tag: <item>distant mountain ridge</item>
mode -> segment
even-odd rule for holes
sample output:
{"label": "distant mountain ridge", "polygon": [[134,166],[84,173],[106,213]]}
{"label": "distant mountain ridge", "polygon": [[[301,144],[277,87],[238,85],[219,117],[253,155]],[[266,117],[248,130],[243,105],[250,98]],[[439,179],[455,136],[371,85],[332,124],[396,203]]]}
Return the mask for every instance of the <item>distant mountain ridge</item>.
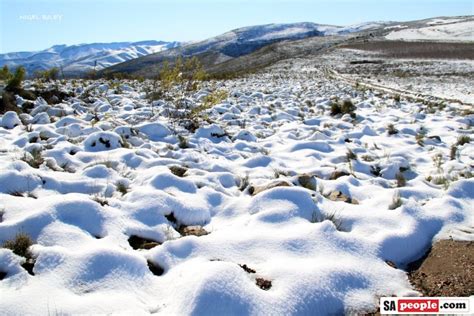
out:
{"label": "distant mountain ridge", "polygon": [[32,76],[35,71],[49,69],[53,67],[60,67],[66,76],[82,75],[94,69],[99,70],[120,63],[143,56],[179,46],[180,42],[170,42],[149,40],[151,41],[127,42],[99,43],[72,45],[56,45],[44,50],[32,52],[17,52],[0,54],[0,66],[7,65],[12,68],[22,65],[26,68],[28,74]]}
{"label": "distant mountain ridge", "polygon": [[317,54],[343,43],[356,41],[363,42],[400,39],[406,41],[414,40],[441,41],[473,41],[472,26],[474,22],[474,17],[472,16],[439,17],[413,21],[401,22],[386,21],[366,22],[349,26],[337,26],[308,22],[281,24],[272,24],[249,26],[235,29],[217,36],[200,41],[184,43],[175,42],[153,41],[83,44],[70,46],[64,45],[56,45],[44,50],[35,52],[17,52],[0,55],[0,67],[6,64],[12,67],[24,65],[30,75],[39,70],[60,67],[66,76],[80,76],[95,68],[102,75],[125,74],[136,76],[153,77],[158,74],[165,60],[172,64],[179,57],[197,57],[207,72],[218,77],[242,73],[266,66],[282,59],[305,55]]}
{"label": "distant mountain ridge", "polygon": [[103,73],[126,73],[148,77],[158,74],[161,65],[163,61],[168,61],[172,63],[178,56],[188,57],[195,56],[199,58],[204,65],[206,69],[210,69],[219,64],[247,55],[272,44],[285,41],[292,41],[315,37],[335,36],[353,33],[380,27],[391,22],[373,22],[360,24],[354,27],[346,27],[313,23],[311,22],[302,22],[298,23],[278,24],[270,24],[242,27],[202,41],[186,44],[174,49],[171,49],[139,58],[107,68]]}

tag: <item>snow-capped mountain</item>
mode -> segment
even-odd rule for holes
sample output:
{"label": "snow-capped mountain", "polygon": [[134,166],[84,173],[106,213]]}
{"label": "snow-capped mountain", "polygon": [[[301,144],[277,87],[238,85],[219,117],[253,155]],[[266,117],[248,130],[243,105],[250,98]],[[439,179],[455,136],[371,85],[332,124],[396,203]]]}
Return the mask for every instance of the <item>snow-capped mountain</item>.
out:
{"label": "snow-capped mountain", "polygon": [[345,33],[344,28],[339,26],[318,24],[309,22],[303,22],[301,23],[279,24],[271,24],[243,27],[225,33],[202,41],[189,43],[181,46],[177,48],[149,55],[114,66],[106,70],[111,73],[116,72],[139,73],[146,76],[151,74],[149,70],[143,73],[143,69],[150,65],[156,65],[165,60],[172,61],[179,56],[197,56],[201,59],[205,66],[210,66],[249,54],[270,44],[278,42],[302,39],[313,37],[322,37],[326,35],[333,35],[339,32]]}
{"label": "snow-capped mountain", "polygon": [[217,50],[226,55],[232,57],[237,57],[248,53],[267,44],[283,40],[292,40],[315,36],[323,36],[327,33],[332,32],[337,32],[339,27],[335,26],[325,25],[307,22],[302,23],[280,24],[271,24],[245,27],[233,30],[197,43],[190,44],[185,47],[186,54],[194,54],[206,51],[210,48]]}
{"label": "snow-capped mountain", "polygon": [[181,44],[177,42],[151,41],[134,42],[98,43],[74,45],[70,46],[64,45],[56,45],[42,51],[28,52],[16,52],[4,54],[0,54],[0,66],[7,65],[11,67],[22,65],[26,68],[28,74],[32,75],[35,71],[49,69],[53,67],[61,67],[63,71],[66,75],[75,75],[84,73],[94,69],[98,70],[139,57],[159,52],[171,48],[177,47]]}

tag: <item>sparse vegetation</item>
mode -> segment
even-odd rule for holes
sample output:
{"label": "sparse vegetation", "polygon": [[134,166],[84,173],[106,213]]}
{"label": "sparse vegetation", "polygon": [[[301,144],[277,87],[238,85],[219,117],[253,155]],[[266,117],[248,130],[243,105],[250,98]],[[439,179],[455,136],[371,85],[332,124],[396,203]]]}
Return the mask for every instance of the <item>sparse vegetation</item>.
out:
{"label": "sparse vegetation", "polygon": [[21,67],[16,68],[16,69],[13,75],[8,81],[7,85],[5,89],[9,91],[13,91],[14,92],[20,89],[22,85],[22,83],[25,78],[26,72],[25,68],[20,66]]}
{"label": "sparse vegetation", "polygon": [[0,80],[2,80],[7,81],[11,79],[12,75],[7,65],[4,65],[1,70],[0,73]]}
{"label": "sparse vegetation", "polygon": [[326,213],[313,212],[312,215],[311,219],[311,223],[319,223],[324,221],[327,220],[333,223],[337,231],[345,231],[342,219],[335,210],[334,212]]}
{"label": "sparse vegetation", "polygon": [[349,163],[352,160],[357,160],[357,156],[351,149],[347,149],[346,154],[346,159]]}
{"label": "sparse vegetation", "polygon": [[43,79],[47,81],[53,81],[58,79],[60,70],[56,67],[54,67],[48,70],[40,71],[35,72],[35,77],[41,79]]}
{"label": "sparse vegetation", "polygon": [[462,146],[466,144],[470,143],[471,139],[469,135],[462,135],[458,136],[457,140],[456,145],[461,146]]}
{"label": "sparse vegetation", "polygon": [[457,147],[454,143],[450,148],[450,160],[455,160],[457,155]]}
{"label": "sparse vegetation", "polygon": [[400,172],[397,172],[395,177],[396,179],[397,188],[398,187],[402,187],[406,186],[406,179],[403,173],[404,172],[398,171]]}
{"label": "sparse vegetation", "polygon": [[393,195],[391,204],[389,206],[389,210],[393,210],[400,207],[403,203],[399,192],[398,190],[396,191],[395,191],[394,195]]}
{"label": "sparse vegetation", "polygon": [[436,177],[432,177],[431,182],[437,185],[441,185],[446,191],[449,187],[449,180],[444,176],[434,176]]}
{"label": "sparse vegetation", "polygon": [[116,184],[116,190],[122,194],[123,195],[127,194],[128,192],[128,187],[124,182],[120,181],[119,180]]}
{"label": "sparse vegetation", "polygon": [[245,176],[240,178],[239,190],[242,191],[244,191],[249,185],[250,184],[249,180],[249,176],[247,173]]}
{"label": "sparse vegetation", "polygon": [[340,102],[333,102],[332,101],[330,111],[331,109],[331,115],[334,116],[340,114],[348,114],[353,118],[355,118],[356,114],[355,113],[356,108],[352,102],[351,100],[347,99]]}
{"label": "sparse vegetation", "polygon": [[387,125],[387,132],[389,135],[393,135],[398,134],[399,131],[398,131],[392,123],[391,123]]}
{"label": "sparse vegetation", "polygon": [[109,204],[108,200],[105,197],[98,194],[97,194],[93,196],[92,199],[94,201],[97,203],[98,203],[102,206],[108,206]]}
{"label": "sparse vegetation", "polygon": [[437,170],[440,174],[442,171],[442,167],[444,162],[442,153],[439,153],[432,157],[432,158],[434,165],[437,169]]}
{"label": "sparse vegetation", "polygon": [[427,131],[422,127],[421,126],[418,132],[415,136],[415,139],[418,145],[423,147],[424,145],[426,135]]}
{"label": "sparse vegetation", "polygon": [[186,137],[181,135],[178,135],[178,147],[182,149],[190,148],[189,145],[188,141]]}
{"label": "sparse vegetation", "polygon": [[3,244],[3,248],[6,248],[12,250],[15,254],[26,258],[30,257],[29,251],[29,247],[33,244],[33,241],[29,235],[25,233],[21,232],[20,232],[12,239],[7,241]]}
{"label": "sparse vegetation", "polygon": [[32,167],[37,169],[44,163],[44,159],[42,155],[42,151],[39,149],[34,149],[29,153],[27,152],[26,151],[21,159],[27,163]]}

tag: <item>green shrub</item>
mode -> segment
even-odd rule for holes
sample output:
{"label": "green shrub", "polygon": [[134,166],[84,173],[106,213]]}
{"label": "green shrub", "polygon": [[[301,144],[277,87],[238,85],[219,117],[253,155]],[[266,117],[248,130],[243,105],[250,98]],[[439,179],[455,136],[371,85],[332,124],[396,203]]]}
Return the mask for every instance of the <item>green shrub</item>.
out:
{"label": "green shrub", "polygon": [[0,80],[9,80],[12,76],[11,72],[9,70],[8,66],[6,65],[5,64],[0,72]]}
{"label": "green shrub", "polygon": [[471,139],[469,135],[460,135],[457,139],[457,143],[456,143],[457,145],[462,146],[465,144],[470,143]]}
{"label": "green shrub", "polygon": [[332,102],[331,105],[330,112],[331,110],[331,115],[334,116],[338,114],[341,114],[342,113],[341,106],[336,102]]}
{"label": "green shrub", "polygon": [[331,103],[331,107],[330,112],[331,110],[331,115],[334,116],[338,114],[348,114],[352,117],[355,118],[356,114],[355,113],[356,108],[352,101],[348,99],[346,99],[340,103],[334,102]]}
{"label": "green shrub", "polygon": [[353,112],[357,109],[356,108],[352,101],[348,99],[347,99],[343,101],[341,106],[341,110],[343,114],[350,114],[352,117],[355,113]]}
{"label": "green shrub", "polygon": [[52,69],[41,71],[36,71],[35,73],[35,77],[39,79],[50,80],[57,80],[58,78],[59,72],[59,68],[55,67],[51,68]]}
{"label": "green shrub", "polygon": [[24,80],[26,73],[25,68],[21,66],[15,70],[15,71],[14,75],[8,81],[6,88],[6,90],[13,91],[17,90],[21,88],[22,81]]}

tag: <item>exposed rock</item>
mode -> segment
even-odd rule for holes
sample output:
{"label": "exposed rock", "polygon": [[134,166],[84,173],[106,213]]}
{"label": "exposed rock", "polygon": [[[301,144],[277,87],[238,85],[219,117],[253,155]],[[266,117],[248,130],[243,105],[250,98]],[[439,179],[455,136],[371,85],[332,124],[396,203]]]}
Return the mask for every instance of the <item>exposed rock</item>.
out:
{"label": "exposed rock", "polygon": [[185,174],[188,169],[185,167],[184,167],[177,165],[173,165],[168,167],[173,174],[179,177],[184,177]]}
{"label": "exposed rock", "polygon": [[241,265],[241,264],[238,265],[246,272],[250,274],[256,273],[256,270],[253,269],[249,267],[245,264]]}
{"label": "exposed rock", "polygon": [[341,171],[337,170],[335,171],[330,175],[329,180],[335,180],[343,176],[349,176],[350,174],[344,171]]}
{"label": "exposed rock", "polygon": [[269,280],[268,280],[261,278],[256,278],[256,285],[262,289],[263,290],[269,290],[272,286],[272,282]]}
{"label": "exposed rock", "polygon": [[253,185],[249,187],[249,193],[254,196],[260,193],[273,188],[278,187],[288,187],[292,185],[288,182],[283,180],[279,180],[279,181],[272,182],[268,184],[264,185],[257,186],[253,186]]}
{"label": "exposed rock", "polygon": [[326,197],[329,199],[333,201],[340,201],[353,204],[359,204],[359,202],[355,199],[347,196],[342,193],[343,192],[337,191],[333,191]]}
{"label": "exposed rock", "polygon": [[313,176],[307,174],[303,174],[303,175],[298,176],[298,181],[301,186],[310,190],[316,191],[317,185],[316,178]]}
{"label": "exposed rock", "polygon": [[197,236],[203,236],[209,234],[202,226],[181,226],[179,230],[182,236],[192,236],[190,235]]}

